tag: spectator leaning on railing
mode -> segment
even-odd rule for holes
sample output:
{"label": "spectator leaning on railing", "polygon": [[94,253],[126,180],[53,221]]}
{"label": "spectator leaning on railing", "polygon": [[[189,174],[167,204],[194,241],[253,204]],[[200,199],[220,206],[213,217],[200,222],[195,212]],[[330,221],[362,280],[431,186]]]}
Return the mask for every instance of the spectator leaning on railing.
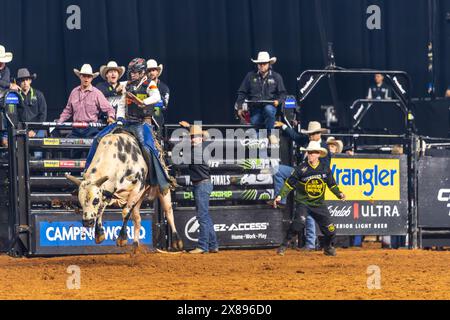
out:
{"label": "spectator leaning on railing", "polygon": [[[107,122],[111,123],[115,121],[115,111],[100,90],[92,86],[93,79],[97,77],[99,73],[93,73],[92,68],[88,63],[82,66],[81,70],[74,69],[74,73],[80,78],[81,85],[77,87],[71,92],[67,105],[60,116],[58,123],[62,123],[72,118],[74,122],[78,122],[93,123],[98,122],[100,112],[104,112],[108,114],[108,118]],[[68,138],[93,138],[98,132],[98,128],[88,128],[82,129],[74,128]]]}

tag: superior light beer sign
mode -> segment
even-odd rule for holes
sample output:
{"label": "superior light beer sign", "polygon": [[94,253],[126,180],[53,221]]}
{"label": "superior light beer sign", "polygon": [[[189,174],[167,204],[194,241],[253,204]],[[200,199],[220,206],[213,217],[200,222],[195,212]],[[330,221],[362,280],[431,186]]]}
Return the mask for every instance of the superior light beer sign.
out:
{"label": "superior light beer sign", "polygon": [[360,235],[387,235],[391,234],[396,235],[405,234],[407,230],[407,192],[406,169],[406,157],[390,156],[371,158],[362,156],[347,158],[332,158],[330,169],[340,189],[346,196],[346,202],[337,200],[331,192],[327,190],[325,198],[330,214],[331,219],[335,223],[338,234]]}

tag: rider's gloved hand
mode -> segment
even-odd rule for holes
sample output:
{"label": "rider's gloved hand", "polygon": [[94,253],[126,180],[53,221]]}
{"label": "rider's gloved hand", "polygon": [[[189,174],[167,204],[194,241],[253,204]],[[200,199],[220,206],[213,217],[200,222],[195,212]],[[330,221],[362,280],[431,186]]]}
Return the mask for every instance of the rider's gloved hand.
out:
{"label": "rider's gloved hand", "polygon": [[123,126],[125,121],[125,119],[120,117],[119,119],[118,117],[116,124],[119,126]]}

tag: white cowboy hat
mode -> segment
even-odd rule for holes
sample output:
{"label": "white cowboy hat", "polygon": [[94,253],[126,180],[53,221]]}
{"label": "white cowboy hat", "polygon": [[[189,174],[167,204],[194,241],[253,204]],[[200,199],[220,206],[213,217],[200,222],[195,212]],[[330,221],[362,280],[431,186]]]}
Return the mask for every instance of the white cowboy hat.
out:
{"label": "white cowboy hat", "polygon": [[277,59],[276,57],[270,57],[269,53],[267,52],[260,52],[258,53],[258,57],[256,60],[252,59],[251,60],[252,62],[257,64],[262,63],[268,63],[272,64],[276,63]]}
{"label": "white cowboy hat", "polygon": [[343,150],[344,146],[342,141],[340,140],[335,139],[335,137],[329,137],[327,140],[327,145],[334,144],[337,148],[337,152],[335,153],[341,153]]}
{"label": "white cowboy hat", "polygon": [[114,61],[110,61],[107,65],[102,65],[100,68],[100,75],[105,81],[106,79],[106,74],[111,70],[117,70],[119,74],[119,80],[125,73],[126,69],[124,66],[120,66],[119,68],[118,64]]}
{"label": "white cowboy hat", "polygon": [[158,65],[156,60],[152,59],[151,59],[147,61],[147,70],[152,69],[158,69],[159,71],[159,75],[161,75],[163,70],[163,65],[161,64]]}
{"label": "white cowboy hat", "polygon": [[308,147],[306,148],[302,148],[299,150],[308,152],[315,151],[320,152],[320,157],[322,158],[327,156],[328,152],[328,150],[322,147],[319,141],[310,141]]}
{"label": "white cowboy hat", "polygon": [[81,76],[79,75],[89,75],[94,77],[92,78],[94,78],[98,77],[99,73],[100,72],[93,73],[93,72],[92,68],[90,64],[84,64],[81,69],[82,70],[73,69],[74,73],[79,77]]}
{"label": "white cowboy hat", "polygon": [[324,133],[328,133],[328,129],[326,129],[322,128],[320,122],[314,121],[311,122],[309,122],[307,130],[302,129],[301,132],[303,134]]}
{"label": "white cowboy hat", "polygon": [[11,62],[13,58],[13,54],[10,52],[6,52],[6,50],[4,46],[0,45],[0,62],[3,63],[7,63]]}

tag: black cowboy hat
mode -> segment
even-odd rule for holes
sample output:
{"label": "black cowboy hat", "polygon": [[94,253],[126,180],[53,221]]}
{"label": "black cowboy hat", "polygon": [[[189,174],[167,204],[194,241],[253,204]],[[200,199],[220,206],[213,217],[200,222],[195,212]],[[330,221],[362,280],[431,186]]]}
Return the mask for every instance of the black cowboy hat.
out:
{"label": "black cowboy hat", "polygon": [[29,70],[26,68],[22,68],[18,70],[16,80],[19,81],[25,79],[30,79],[34,80],[38,77],[37,76],[36,74],[30,74]]}

